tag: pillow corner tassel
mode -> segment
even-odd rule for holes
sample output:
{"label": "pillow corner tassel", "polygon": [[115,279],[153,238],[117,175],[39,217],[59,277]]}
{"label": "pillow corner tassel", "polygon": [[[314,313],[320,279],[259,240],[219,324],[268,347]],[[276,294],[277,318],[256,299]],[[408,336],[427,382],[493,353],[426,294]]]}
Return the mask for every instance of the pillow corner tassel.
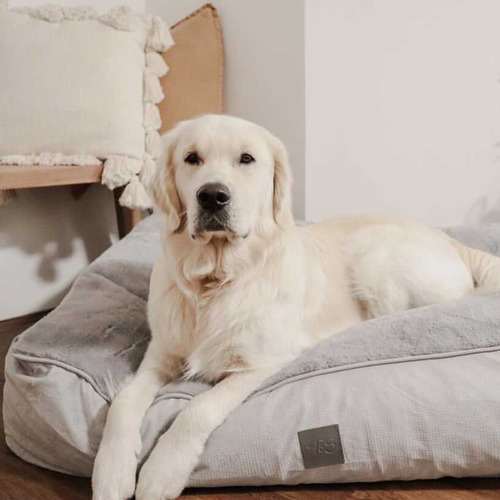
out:
{"label": "pillow corner tassel", "polygon": [[112,190],[126,184],[131,180],[133,176],[140,172],[142,165],[140,161],[124,156],[110,156],[105,160],[103,174],[102,173],[101,183],[105,185]]}
{"label": "pillow corner tassel", "polygon": [[168,25],[165,20],[158,16],[153,16],[151,19],[151,23],[147,41],[147,49],[159,52],[165,52],[175,44]]}
{"label": "pillow corner tassel", "polygon": [[124,190],[119,200],[120,205],[132,209],[144,210],[152,208],[153,204],[144,184],[140,181],[138,176],[134,175]]}
{"label": "pillow corner tassel", "polygon": [[144,101],[156,104],[160,102],[164,99],[164,95],[162,87],[159,78],[147,67],[144,76]]}
{"label": "pillow corner tassel", "polygon": [[146,54],[146,66],[150,72],[156,76],[156,77],[160,78],[164,76],[168,73],[169,68],[165,60],[161,54],[156,51],[149,50]]}
{"label": "pillow corner tassel", "polygon": [[146,127],[145,142],[145,147],[146,153],[150,154],[153,159],[160,157],[162,152],[162,146],[160,134],[154,128]]}
{"label": "pillow corner tassel", "polygon": [[146,153],[144,163],[141,171],[139,175],[139,179],[146,188],[148,190],[151,186],[154,181],[155,174],[156,170],[156,163],[154,159],[150,155]]}

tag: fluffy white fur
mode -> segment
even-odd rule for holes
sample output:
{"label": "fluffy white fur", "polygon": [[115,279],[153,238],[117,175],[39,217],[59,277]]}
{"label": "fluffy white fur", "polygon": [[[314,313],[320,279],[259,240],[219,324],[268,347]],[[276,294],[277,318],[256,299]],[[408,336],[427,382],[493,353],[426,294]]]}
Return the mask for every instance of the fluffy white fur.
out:
{"label": "fluffy white fur", "polygon": [[[441,232],[415,223],[386,218],[368,217],[335,218],[302,229],[293,225],[290,204],[290,172],[283,144],[263,128],[240,119],[224,116],[205,116],[179,124],[167,137],[167,154],[153,184],[154,198],[165,216],[161,255],[152,273],[148,313],[153,338],[135,378],[117,395],[110,409],[93,473],[94,500],[123,500],[135,494],[138,500],[159,500],[175,498],[182,492],[211,432],[271,374],[325,337],[365,319],[465,296],[479,286],[494,292],[500,288],[500,258],[464,247]],[[137,456],[141,448],[140,425],[160,386],[183,374],[216,382],[214,388],[194,398],[180,414],[158,443],[140,471],[137,489],[135,483]],[[229,230],[210,233],[197,229],[197,191],[203,184],[221,181],[231,190]],[[197,166],[184,162],[189,152],[197,152],[202,161]],[[253,164],[240,164],[239,158],[244,151],[256,158]]]}

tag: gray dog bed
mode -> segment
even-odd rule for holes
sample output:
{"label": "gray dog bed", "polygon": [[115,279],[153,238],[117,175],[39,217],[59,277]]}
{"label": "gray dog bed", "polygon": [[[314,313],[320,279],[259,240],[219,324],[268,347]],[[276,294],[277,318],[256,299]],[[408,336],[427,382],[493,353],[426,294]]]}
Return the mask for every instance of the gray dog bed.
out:
{"label": "gray dog bed", "polygon": [[[331,337],[271,378],[214,432],[190,481],[190,486],[207,486],[318,483],[495,475],[500,473],[500,296],[470,298],[376,319],[351,328]],[[15,340],[7,356],[4,413],[6,440],[11,450],[25,460],[46,468],[89,477],[110,401],[127,378],[137,369],[150,337],[145,314],[150,271],[159,249],[157,215],[143,221],[131,234],[111,248],[83,272],[59,307]],[[142,429],[144,447],[141,460],[191,398],[210,387],[205,383],[179,381],[164,387],[147,413]],[[500,224],[450,230],[450,234],[468,245],[499,254]]]}

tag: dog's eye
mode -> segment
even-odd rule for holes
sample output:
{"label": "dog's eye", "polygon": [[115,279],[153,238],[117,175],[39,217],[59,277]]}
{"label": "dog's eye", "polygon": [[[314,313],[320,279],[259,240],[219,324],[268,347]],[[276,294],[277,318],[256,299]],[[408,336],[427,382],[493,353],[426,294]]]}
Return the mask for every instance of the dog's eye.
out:
{"label": "dog's eye", "polygon": [[253,156],[247,153],[243,153],[240,158],[240,164],[249,164],[255,162],[255,160]]}
{"label": "dog's eye", "polygon": [[184,160],[187,163],[193,165],[199,165],[201,162],[201,160],[197,153],[193,152],[187,155]]}

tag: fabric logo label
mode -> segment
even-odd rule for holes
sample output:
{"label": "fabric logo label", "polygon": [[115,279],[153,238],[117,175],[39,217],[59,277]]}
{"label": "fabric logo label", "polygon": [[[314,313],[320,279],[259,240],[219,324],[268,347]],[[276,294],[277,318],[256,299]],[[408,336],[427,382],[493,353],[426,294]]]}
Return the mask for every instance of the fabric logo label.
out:
{"label": "fabric logo label", "polygon": [[341,464],[345,463],[340,434],[338,425],[331,425],[329,426],[308,429],[298,432],[298,437],[305,469],[316,468]]}

